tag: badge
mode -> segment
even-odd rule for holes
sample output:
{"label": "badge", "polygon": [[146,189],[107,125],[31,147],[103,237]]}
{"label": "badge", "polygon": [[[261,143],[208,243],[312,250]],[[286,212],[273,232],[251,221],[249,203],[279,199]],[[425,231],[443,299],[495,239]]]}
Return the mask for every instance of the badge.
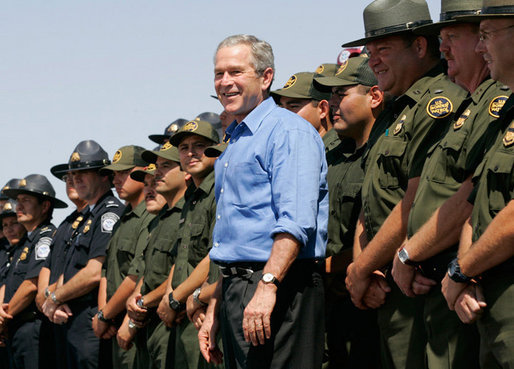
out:
{"label": "badge", "polygon": [[167,132],[171,134],[171,133],[175,133],[178,129],[178,125],[176,124],[172,124],[167,128]]}
{"label": "badge", "polygon": [[437,96],[430,100],[427,106],[427,112],[429,116],[435,119],[441,119],[446,117],[452,113],[453,107],[451,101],[447,98],[443,96]]}
{"label": "badge", "polygon": [[81,216],[77,217],[73,224],[72,225],[72,229],[77,229],[78,227],[78,226],[83,219],[83,218],[82,214]]}
{"label": "badge", "polygon": [[324,70],[324,66],[322,65],[320,65],[315,71],[316,74],[322,74]]}
{"label": "badge", "polygon": [[102,215],[101,220],[101,228],[102,232],[107,233],[111,233],[113,229],[114,226],[120,218],[117,214],[110,212]]}
{"label": "badge", "polygon": [[403,115],[400,120],[397,124],[393,132],[394,135],[397,135],[401,130],[404,124],[405,120],[407,116],[405,115]]}
{"label": "badge", "polygon": [[120,160],[122,156],[122,152],[119,150],[117,150],[113,157],[113,161],[112,159],[113,164],[118,162]]}
{"label": "badge", "polygon": [[3,211],[9,211],[13,210],[12,207],[11,203],[9,202],[7,202],[4,204]]}
{"label": "badge", "polygon": [[24,187],[28,184],[27,183],[25,179],[21,179],[19,182],[19,187]]}
{"label": "badge", "polygon": [[510,125],[503,139],[503,143],[505,147],[507,147],[511,146],[514,142],[514,120],[513,120]]}
{"label": "badge", "polygon": [[161,147],[160,151],[165,151],[171,148],[172,147],[174,147],[168,142],[167,142]]}
{"label": "badge", "polygon": [[339,67],[335,74],[336,76],[342,73],[346,68],[348,64],[348,58],[346,58]]}
{"label": "badge", "polygon": [[198,127],[198,123],[194,121],[190,121],[183,127],[183,131],[191,132],[196,131]]}
{"label": "badge", "polygon": [[90,230],[90,226],[92,222],[92,221],[93,220],[89,219],[86,224],[83,230],[83,232],[84,234],[88,232]]}
{"label": "badge", "polygon": [[144,168],[144,171],[147,172],[156,170],[156,168],[155,164],[151,163],[153,164],[150,164]]}
{"label": "badge", "polygon": [[29,253],[29,248],[27,247],[25,247],[22,252],[19,259],[20,261],[24,261],[27,257],[28,251]]}
{"label": "badge", "polygon": [[38,260],[45,260],[48,256],[50,252],[50,246],[52,242],[52,238],[48,237],[42,237],[38,242],[36,245],[35,250],[35,259]]}
{"label": "badge", "polygon": [[491,102],[489,106],[489,113],[492,117],[496,118],[500,117],[499,113],[502,108],[507,100],[509,96],[496,96]]}
{"label": "badge", "polygon": [[297,79],[296,75],[292,75],[283,87],[283,89],[287,89],[291,87],[296,83]]}
{"label": "badge", "polygon": [[459,118],[454,124],[453,128],[456,130],[460,129],[462,127],[469,116],[471,112],[470,108],[469,110],[468,108]]}
{"label": "badge", "polygon": [[70,160],[71,162],[75,162],[80,161],[80,156],[78,152],[73,152],[71,157]]}

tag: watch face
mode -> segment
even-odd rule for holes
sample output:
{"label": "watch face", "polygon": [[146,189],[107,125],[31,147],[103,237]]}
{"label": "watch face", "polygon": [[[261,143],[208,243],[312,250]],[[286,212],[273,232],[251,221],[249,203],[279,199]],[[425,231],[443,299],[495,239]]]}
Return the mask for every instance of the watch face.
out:
{"label": "watch face", "polygon": [[272,276],[274,275],[270,273],[266,273],[262,276],[262,280],[267,283],[271,283],[274,279],[276,277]]}

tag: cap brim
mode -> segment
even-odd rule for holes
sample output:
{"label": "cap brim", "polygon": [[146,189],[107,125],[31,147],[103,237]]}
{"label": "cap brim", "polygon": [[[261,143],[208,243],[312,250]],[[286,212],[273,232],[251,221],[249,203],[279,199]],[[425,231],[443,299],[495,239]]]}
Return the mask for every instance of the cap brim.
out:
{"label": "cap brim", "polygon": [[211,146],[205,149],[204,154],[205,156],[210,157],[219,157],[223,151],[227,148],[228,144],[228,141],[227,143],[223,143]]}
{"label": "cap brim", "polygon": [[148,163],[155,163],[157,159],[157,151],[147,150],[145,150],[141,155],[142,159]]}
{"label": "cap brim", "polygon": [[167,140],[168,140],[170,136],[166,135],[159,135],[155,134],[153,135],[149,135],[148,138],[152,141],[156,143],[161,145],[162,144]]}
{"label": "cap brim", "polygon": [[68,206],[66,203],[54,197],[49,196],[39,193],[28,190],[20,189],[7,189],[9,190],[4,190],[4,194],[8,196],[10,198],[16,200],[16,197],[20,194],[26,194],[41,197],[48,200],[53,203],[55,209],[56,208],[67,208]]}
{"label": "cap brim", "polygon": [[116,163],[105,166],[99,170],[101,171],[122,171],[134,168],[137,165],[127,164],[123,164]]}
{"label": "cap brim", "polygon": [[195,135],[206,138],[212,142],[214,142],[211,137],[195,132],[191,131],[182,131],[176,133],[171,137],[169,141],[171,145],[177,147],[184,138],[185,137],[189,135]]}
{"label": "cap brim", "polygon": [[280,90],[271,91],[271,95],[278,97],[276,98],[285,97],[291,98],[306,99],[313,99],[311,98],[313,97],[300,94],[293,91],[291,91],[283,89],[278,89]]}
{"label": "cap brim", "polygon": [[315,80],[318,83],[324,86],[331,87],[347,86],[360,84],[358,82],[354,81],[345,80],[334,76],[328,76],[324,77],[316,77]]}
{"label": "cap brim", "polygon": [[146,175],[154,175],[155,171],[148,171],[140,170],[136,170],[130,173],[130,177],[134,180],[140,182],[144,182],[144,177],[145,179]]}

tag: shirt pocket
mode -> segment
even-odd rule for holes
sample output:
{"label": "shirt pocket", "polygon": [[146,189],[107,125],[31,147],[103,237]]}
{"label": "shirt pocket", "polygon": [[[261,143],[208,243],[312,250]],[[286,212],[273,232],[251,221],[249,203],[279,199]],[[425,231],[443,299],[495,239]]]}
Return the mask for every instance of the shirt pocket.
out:
{"label": "shirt pocket", "polygon": [[188,262],[193,268],[197,266],[200,261],[207,255],[211,246],[210,241],[209,235],[205,231],[205,227],[208,227],[208,224],[204,223],[205,224],[192,224],[190,230],[190,242],[188,252]]}
{"label": "shirt pocket", "polygon": [[238,163],[233,166],[232,174],[232,178],[240,178],[240,180],[230,182],[231,188],[230,187],[233,203],[239,207],[251,207],[253,202],[260,202],[264,198],[269,198],[271,189],[270,184],[270,180],[267,173],[256,163]]}
{"label": "shirt pocket", "polygon": [[[512,198],[513,178],[514,155],[514,151],[509,151],[501,150],[492,156],[486,170],[487,170],[487,191],[489,191],[490,205],[491,210],[496,211],[501,211]],[[481,183],[478,185],[486,185]]]}
{"label": "shirt pocket", "polygon": [[467,136],[466,134],[459,133],[457,134],[451,134],[443,138],[435,147],[440,149],[428,154],[429,160],[429,166],[428,179],[438,183],[461,183],[465,180],[467,176],[460,159]]}
{"label": "shirt pocket", "polygon": [[396,189],[404,182],[406,183],[407,178],[406,174],[407,170],[404,166],[403,160],[407,145],[407,141],[392,138],[390,139],[385,138],[380,144],[380,151],[378,159],[378,173],[377,173],[379,185],[383,188],[392,189]]}
{"label": "shirt pocket", "polygon": [[71,264],[77,271],[85,267],[89,260],[89,255],[91,239],[91,231],[85,234],[83,233],[76,236],[79,238],[74,241],[73,249],[73,253],[71,257]]}
{"label": "shirt pocket", "polygon": [[120,239],[119,241],[117,253],[117,261],[121,274],[126,276],[130,267],[130,265],[135,255],[135,246],[136,248],[135,240],[129,239]]}

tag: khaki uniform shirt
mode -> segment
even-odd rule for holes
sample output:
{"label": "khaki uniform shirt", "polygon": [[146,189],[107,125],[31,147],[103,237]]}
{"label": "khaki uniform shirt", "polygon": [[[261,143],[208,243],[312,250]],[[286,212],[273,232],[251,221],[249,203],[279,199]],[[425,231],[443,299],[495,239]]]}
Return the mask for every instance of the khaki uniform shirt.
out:
{"label": "khaki uniform shirt", "polygon": [[216,203],[214,193],[214,171],[212,171],[203,181],[198,188],[192,183],[185,192],[185,202],[180,221],[180,228],[177,243],[177,254],[172,282],[173,289],[180,285],[191,273],[198,264],[208,253],[212,246],[212,232],[215,224],[216,208]]}
{"label": "khaki uniform shirt", "polygon": [[183,197],[170,210],[166,204],[155,220],[151,222],[150,227],[157,220],[154,227],[150,232],[148,238],[148,244],[144,254],[144,261],[138,264],[137,273],[145,278],[140,292],[144,295],[155,289],[167,279],[176,257],[176,242],[178,234],[180,217],[184,203]]}
{"label": "khaki uniform shirt", "polygon": [[[362,204],[368,241],[372,239],[392,210],[403,197],[407,188],[408,180],[420,176],[428,148],[440,139],[456,110],[466,96],[466,91],[450,81],[444,74],[440,73],[440,67],[436,67],[425,76],[416,81],[402,96],[396,98],[379,117],[378,122],[373,128],[373,138],[376,142],[365,155],[365,175],[362,191]],[[383,131],[376,132],[384,127],[388,127]]]}
{"label": "khaki uniform shirt", "polygon": [[367,145],[363,145],[360,149],[355,149],[355,142],[351,139],[343,139],[338,146],[331,150],[327,154],[327,160],[328,168],[327,179],[329,191],[329,213],[328,226],[327,257],[335,255],[346,249],[353,247],[353,238],[361,207],[360,193],[364,176],[364,171],[361,165],[362,156]]}
{"label": "khaki uniform shirt", "polygon": [[129,269],[132,262],[137,254],[136,248],[141,238],[146,241],[147,234],[146,230],[150,222],[155,216],[146,211],[146,205],[143,200],[133,209],[128,205],[116,226],[111,239],[107,246],[107,253],[106,260],[103,266],[102,274],[107,278],[107,299],[110,299],[128,274]]}
{"label": "khaki uniform shirt", "polygon": [[477,89],[462,105],[458,110],[454,120],[448,127],[448,132],[440,142],[435,145],[428,151],[427,160],[422,172],[419,185],[409,217],[408,232],[409,238],[421,227],[444,202],[457,192],[461,185],[474,171],[483,158],[484,153],[494,141],[498,133],[499,127],[496,123],[499,116],[499,111],[507,99],[510,92],[507,87],[488,78]]}
{"label": "khaki uniform shirt", "polygon": [[325,147],[326,152],[327,152],[333,149],[339,145],[341,141],[335,129],[333,128],[326,132],[325,134],[322,138],[323,143]]}

